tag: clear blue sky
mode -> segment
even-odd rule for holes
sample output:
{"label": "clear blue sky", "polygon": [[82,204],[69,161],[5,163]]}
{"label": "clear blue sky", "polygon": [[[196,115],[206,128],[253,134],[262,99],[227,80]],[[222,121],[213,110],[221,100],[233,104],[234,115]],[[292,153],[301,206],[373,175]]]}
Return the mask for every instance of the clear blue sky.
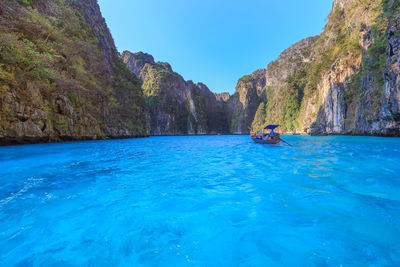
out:
{"label": "clear blue sky", "polygon": [[116,44],[119,51],[128,50],[132,52],[142,51],[152,54],[156,61],[169,62],[174,70],[179,73],[187,80],[204,83],[214,92],[233,92],[239,78],[260,68],[265,68],[270,61],[275,60],[282,51],[296,42],[306,37],[319,34],[322,30],[332,6],[333,0],[180,0],[99,0],[100,7],[114,38]]}

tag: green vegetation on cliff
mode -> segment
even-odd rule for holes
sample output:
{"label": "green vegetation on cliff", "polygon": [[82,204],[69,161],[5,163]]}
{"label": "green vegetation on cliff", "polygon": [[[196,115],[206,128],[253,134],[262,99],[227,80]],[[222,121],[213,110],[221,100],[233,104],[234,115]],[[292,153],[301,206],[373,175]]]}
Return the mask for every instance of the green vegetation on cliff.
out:
{"label": "green vegetation on cliff", "polygon": [[229,105],[232,110],[230,131],[237,134],[248,133],[252,125],[253,119],[259,105],[262,100],[263,89],[265,86],[265,70],[258,70],[249,75],[246,75],[239,79],[237,84],[235,93],[228,101]]}
{"label": "green vegetation on cliff", "polygon": [[182,76],[172,70],[171,66],[167,63],[159,62],[155,62],[153,56],[142,52],[132,53],[125,50],[122,54],[122,58],[132,72],[136,73],[142,81],[142,87],[146,100],[150,118],[150,131],[152,135],[185,134],[203,134],[220,132],[225,133],[229,133],[229,127],[230,119],[228,111],[229,107],[224,100],[220,99],[208,89],[205,85],[200,83],[195,84],[191,81],[185,81]]}
{"label": "green vegetation on cliff", "polygon": [[152,96],[159,95],[161,91],[163,85],[169,81],[176,79],[184,79],[180,75],[174,72],[169,70],[167,63],[158,62],[156,63],[146,63],[141,71],[141,74],[144,78],[142,88],[145,96]]}
{"label": "green vegetation on cliff", "polygon": [[[5,139],[23,142],[25,136],[43,141],[54,141],[66,139],[97,138],[142,135],[146,135],[145,103],[138,79],[130,72],[119,58],[113,42],[95,1],[54,0],[56,1],[2,0],[0,5],[0,96],[2,103],[0,110],[1,123],[0,128],[0,136]],[[28,127],[25,131],[20,129]]]}
{"label": "green vegetation on cliff", "polygon": [[259,106],[254,117],[251,128],[255,131],[259,132],[263,130],[263,129],[266,125],[265,124],[266,113],[265,112],[265,104],[263,101]]}
{"label": "green vegetation on cliff", "polygon": [[[345,105],[343,109],[347,111],[347,116],[354,116],[363,96],[370,104],[364,111],[364,115],[370,119],[377,115],[381,102],[386,58],[387,42],[386,32],[390,18],[399,7],[399,1],[389,0],[350,1],[336,1],[323,32],[307,45],[300,42],[287,50],[286,54],[268,66],[269,79],[276,81],[268,86],[265,102],[260,105],[259,110],[262,115],[262,104],[265,109],[265,119],[256,118],[252,125],[260,125],[260,122],[281,124],[284,131],[305,132],[312,122],[318,120],[322,125],[326,122],[321,113],[327,114],[331,113],[336,124],[340,119],[333,114],[333,110],[323,110],[325,101],[334,101],[327,108],[342,106],[340,92],[330,97],[330,91],[324,88],[337,84],[341,89],[342,83],[345,89],[344,93]],[[365,98],[365,94],[369,95]]]}
{"label": "green vegetation on cliff", "polygon": [[[388,47],[387,42],[387,30],[389,22],[392,20],[395,14],[399,14],[400,6],[400,2],[395,0],[378,1],[369,7],[373,11],[370,17],[372,21],[368,34],[368,38],[370,41],[370,45],[363,53],[361,64],[358,72],[351,76],[349,86],[346,87],[345,95],[344,95],[346,104],[348,107],[348,111],[345,128],[350,130],[354,125],[356,111],[360,110],[360,106],[367,106],[362,111],[362,116],[367,120],[371,121],[378,116],[380,111],[382,98],[382,88],[384,84],[384,78],[385,66],[387,58],[386,52]],[[363,8],[368,8],[365,4]]]}
{"label": "green vegetation on cliff", "polygon": [[140,71],[140,75],[143,79],[142,88],[145,96],[150,118],[150,128],[152,134],[188,134],[189,132],[190,124],[193,120],[189,113],[188,108],[185,104],[180,102],[174,95],[174,90],[177,90],[177,88],[184,87],[184,82],[182,77],[176,73],[172,71],[167,63],[146,63]]}

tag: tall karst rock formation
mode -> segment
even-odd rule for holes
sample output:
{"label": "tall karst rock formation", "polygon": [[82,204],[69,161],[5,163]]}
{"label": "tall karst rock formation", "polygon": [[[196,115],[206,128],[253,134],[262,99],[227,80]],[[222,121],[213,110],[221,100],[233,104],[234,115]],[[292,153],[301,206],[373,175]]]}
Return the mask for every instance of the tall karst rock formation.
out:
{"label": "tall karst rock formation", "polygon": [[281,124],[284,131],[291,132],[317,134],[347,134],[400,136],[400,97],[399,93],[400,77],[400,4],[398,0],[336,0],[329,16],[329,20],[322,33],[318,36],[302,40],[284,51],[277,60],[269,64],[266,71],[264,92],[266,96],[257,111],[253,124],[255,128],[271,123]]}
{"label": "tall karst rock formation", "polygon": [[196,84],[191,81],[185,81],[182,76],[172,70],[171,66],[167,63],[159,62],[155,62],[153,56],[142,52],[134,53],[125,50],[122,55],[123,60],[131,71],[137,75],[142,82],[142,88],[145,96],[150,118],[151,135],[199,134],[220,133],[229,133],[230,121],[230,114],[227,101],[230,97],[225,94],[215,94],[210,91],[207,86],[201,83]]}
{"label": "tall karst rock formation", "polygon": [[152,56],[142,53],[124,52],[120,59],[96,0],[1,0],[0,8],[0,144],[4,144],[127,137],[170,134],[248,133],[250,125],[255,129],[260,129],[267,124],[282,124],[281,130],[288,132],[319,134],[350,134],[400,136],[400,0],[335,0],[326,26],[320,35],[302,40],[286,50],[266,68],[245,76],[238,81],[234,95],[214,94],[203,84],[186,81],[172,69],[168,63],[155,62]]}
{"label": "tall karst rock formation", "polygon": [[0,143],[5,144],[70,140],[112,138],[142,136],[148,135],[145,100],[140,86],[140,82],[126,67],[119,56],[96,0],[1,0],[0,6]]}
{"label": "tall karst rock formation", "polygon": [[240,78],[237,84],[235,92],[228,101],[229,105],[230,112],[232,113],[231,120],[231,133],[238,134],[242,134],[249,133],[251,125],[255,115],[257,109],[259,105],[262,101],[265,96],[265,70],[257,70],[251,74],[244,76]]}

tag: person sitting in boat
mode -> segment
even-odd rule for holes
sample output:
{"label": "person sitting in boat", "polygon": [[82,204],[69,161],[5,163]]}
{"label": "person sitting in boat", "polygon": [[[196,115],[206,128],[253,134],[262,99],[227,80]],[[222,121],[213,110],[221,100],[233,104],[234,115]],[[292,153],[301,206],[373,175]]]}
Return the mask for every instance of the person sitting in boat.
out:
{"label": "person sitting in boat", "polygon": [[269,135],[269,134],[263,132],[262,140],[271,140],[271,139]]}
{"label": "person sitting in boat", "polygon": [[275,134],[273,128],[269,134],[269,136],[272,140],[273,139],[275,138]]}
{"label": "person sitting in boat", "polygon": [[259,140],[262,140],[263,138],[262,134],[256,131],[254,133],[253,131],[252,137]]}

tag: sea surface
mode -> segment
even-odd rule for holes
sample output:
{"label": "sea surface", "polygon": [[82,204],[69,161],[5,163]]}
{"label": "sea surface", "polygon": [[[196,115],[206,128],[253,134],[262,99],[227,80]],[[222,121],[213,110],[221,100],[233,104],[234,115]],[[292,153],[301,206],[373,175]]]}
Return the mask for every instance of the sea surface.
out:
{"label": "sea surface", "polygon": [[298,136],[283,136],[293,147],[285,145],[272,146],[253,143],[248,136],[186,136],[180,137],[156,137],[120,140],[92,141],[0,147],[0,266],[212,266],[400,266],[400,138],[332,136],[322,137]]}

